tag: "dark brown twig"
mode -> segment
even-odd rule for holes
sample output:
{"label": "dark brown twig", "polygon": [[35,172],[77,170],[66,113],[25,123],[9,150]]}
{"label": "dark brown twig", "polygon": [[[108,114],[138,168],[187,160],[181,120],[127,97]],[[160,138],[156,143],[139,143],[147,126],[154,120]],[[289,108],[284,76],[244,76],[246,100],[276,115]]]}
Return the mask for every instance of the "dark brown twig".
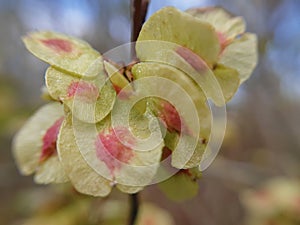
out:
{"label": "dark brown twig", "polygon": [[[149,3],[150,3],[150,0],[131,0],[131,6],[132,26],[131,41],[135,43],[138,37],[138,36],[146,17]],[[132,194],[130,195],[131,209],[130,214],[129,221],[128,225],[134,225],[136,222],[137,217],[139,209],[139,203],[138,194]],[[132,52],[132,56],[134,60],[136,57],[135,50],[133,47]]]}
{"label": "dark brown twig", "polygon": [[131,3],[132,21],[132,30],[131,41],[134,42],[137,40],[139,33],[145,20],[148,8],[148,6],[150,2],[150,0],[130,0],[132,1]]}
{"label": "dark brown twig", "polygon": [[[131,8],[132,26],[131,41],[135,43],[137,39],[140,31],[145,20],[148,8],[148,6],[150,2],[150,0],[131,0]],[[133,43],[131,51],[132,59],[136,61],[136,57],[135,46]]]}

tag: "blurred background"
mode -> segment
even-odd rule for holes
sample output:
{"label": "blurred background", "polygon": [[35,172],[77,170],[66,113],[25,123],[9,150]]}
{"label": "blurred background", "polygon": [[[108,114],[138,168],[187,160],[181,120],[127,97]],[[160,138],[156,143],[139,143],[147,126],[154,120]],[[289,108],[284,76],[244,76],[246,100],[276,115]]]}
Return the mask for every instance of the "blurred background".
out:
{"label": "blurred background", "polygon": [[[174,218],[171,224],[182,225],[300,225],[300,115],[300,0],[165,0],[152,0],[149,7],[148,16],[163,6],[172,5],[182,10],[193,7],[220,5],[234,14],[244,16],[248,25],[248,31],[256,33],[259,39],[259,63],[252,77],[240,89],[238,93],[228,105],[228,125],[224,143],[219,155],[212,165],[204,172],[203,177],[199,182],[199,193],[196,198],[182,203],[171,202],[154,185],[142,192],[142,200],[156,205],[164,216]],[[70,216],[85,210],[84,203],[76,205],[74,201],[94,201],[99,212],[94,214],[99,216],[103,207],[113,215],[123,215],[127,213],[122,204],[127,204],[126,195],[115,193],[112,202],[106,202],[104,207],[100,200],[93,200],[83,196],[72,197],[70,193],[64,196],[65,188],[34,185],[32,177],[23,177],[18,172],[11,153],[11,141],[14,134],[24,122],[43,102],[40,97],[42,85],[44,81],[43,75],[47,66],[27,52],[21,41],[20,37],[33,30],[54,30],[79,37],[89,42],[96,49],[102,53],[119,45],[130,41],[130,0],[112,0],[108,1],[92,0],[0,0],[0,187],[0,224],[50,224],[67,225],[88,224]],[[74,204],[76,209],[65,210],[73,221],[47,220],[43,222],[29,221],[36,214],[50,215],[55,210]],[[102,222],[97,224],[110,224]]]}

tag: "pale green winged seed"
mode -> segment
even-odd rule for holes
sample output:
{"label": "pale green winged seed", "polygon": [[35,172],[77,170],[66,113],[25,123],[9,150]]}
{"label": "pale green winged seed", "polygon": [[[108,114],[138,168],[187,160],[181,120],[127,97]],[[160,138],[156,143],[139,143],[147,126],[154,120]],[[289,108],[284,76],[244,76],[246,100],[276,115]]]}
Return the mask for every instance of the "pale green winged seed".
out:
{"label": "pale green winged seed", "polygon": [[224,9],[220,7],[211,7],[207,8],[192,8],[185,11],[200,20],[204,22],[206,22],[212,25],[216,30],[216,31],[221,33],[226,36],[225,37],[229,39],[233,39],[238,35],[245,32],[246,26],[244,19],[241,17],[235,17],[233,16],[228,12]]}
{"label": "pale green winged seed", "polygon": [[51,157],[44,162],[38,167],[34,176],[34,181],[37,183],[41,184],[58,183],[63,183],[69,181],[68,177],[67,177],[60,161],[59,160],[58,156],[54,156],[56,157]]}
{"label": "pale green winged seed", "polygon": [[[211,120],[210,111],[204,97],[203,93],[191,79],[182,72],[168,65],[156,63],[149,62],[145,63],[140,63],[135,65],[132,69],[133,76],[137,79],[141,79],[145,77],[156,77],[156,76],[165,78],[181,86],[196,107],[197,111],[197,118],[191,118],[186,114],[181,117],[184,126],[187,126],[187,130],[193,133],[193,129],[187,124],[194,125],[197,119],[200,123],[200,131],[193,135],[189,134],[182,134],[182,136],[175,132],[167,132],[165,139],[167,147],[174,151],[172,157],[172,165],[177,168],[190,168],[198,166],[201,160],[201,157],[206,147],[210,133],[210,126]],[[157,89],[156,93],[160,93],[161,87],[171,93],[172,99],[180,99],[181,95],[176,89],[172,88],[177,86],[162,87],[158,84],[155,85]],[[162,110],[160,104],[161,100],[157,99],[153,99],[152,104],[148,105],[155,111],[159,111]],[[186,101],[180,103],[177,107],[184,105]],[[163,97],[168,98],[168,96],[160,96]],[[178,142],[180,137],[181,139],[180,143]],[[192,136],[198,137],[198,139],[193,137]]]}
{"label": "pale green winged seed", "polygon": [[[111,114],[106,119],[97,124],[96,127],[91,124],[85,124],[75,119],[73,125],[78,146],[81,153],[91,168],[92,168],[98,173],[111,180],[114,185],[115,183],[121,191],[131,193],[139,191],[142,187],[148,185],[156,174],[160,159],[163,146],[163,140],[158,140],[161,144],[149,149],[139,149],[138,141],[132,141],[132,154],[127,162],[122,162],[117,159],[105,161],[101,160],[97,155],[97,149],[95,144],[99,134],[100,135],[110,134],[112,128],[111,121]],[[134,112],[130,118],[131,122],[129,122],[132,134],[127,135],[126,139],[132,140],[131,135],[134,137],[142,140],[148,137],[150,134],[147,128],[148,120],[142,115],[137,116]],[[120,123],[117,122],[114,126],[115,130],[126,128],[122,122]],[[124,115],[124,110],[118,108],[117,112]],[[110,166],[115,165],[116,161],[119,166],[115,168]],[[155,132],[160,132],[158,127]],[[124,103],[122,107],[128,104]],[[107,151],[113,151],[112,149]]]}
{"label": "pale green winged seed", "polygon": [[223,52],[220,57],[219,63],[223,64],[223,65],[237,70],[239,74],[240,79],[240,83],[242,83],[249,78],[255,67],[257,63],[258,58],[257,49],[257,38],[255,34],[245,33],[239,38],[230,44]]}
{"label": "pale green winged seed", "polygon": [[90,167],[81,154],[78,148],[77,141],[75,137],[72,122],[72,116],[73,115],[69,114],[63,123],[58,139],[58,153],[64,169],[71,182],[76,190],[82,193],[94,196],[106,196],[110,193],[111,189],[111,182],[100,175],[94,169]]}
{"label": "pale green winged seed", "polygon": [[216,77],[219,83],[221,88],[226,102],[228,102],[234,95],[237,91],[240,85],[240,79],[239,74],[237,71],[237,70],[227,67],[224,66],[220,64],[218,64],[216,68],[214,70],[215,77]]}
{"label": "pale green winged seed", "polygon": [[65,72],[82,77],[93,77],[97,75],[99,71],[103,70],[102,60],[100,54],[96,51],[87,43],[79,39],[58,33],[47,31],[39,31],[30,33],[23,37],[23,41],[25,44],[28,50],[38,58],[55,67],[65,71]]}
{"label": "pale green winged seed", "polygon": [[[50,66],[46,72],[46,85],[51,96],[55,99],[61,101],[68,106],[68,107],[72,112],[74,116],[83,121],[90,123],[95,123],[100,121],[107,116],[112,109],[116,97],[116,93],[109,81],[105,78],[104,74],[100,74],[93,79],[86,80],[66,74]],[[84,90],[85,87],[88,90]]]}
{"label": "pale green winged seed", "polygon": [[[139,35],[136,46],[137,57],[142,61],[146,61],[148,58],[148,52],[153,50],[150,48],[147,49],[138,42],[152,40],[169,42],[178,44],[180,46],[190,49],[198,55],[210,65],[213,65],[217,60],[218,55],[220,51],[220,46],[217,34],[212,26],[197,19],[187,13],[178,10],[172,7],[165,7],[152,15],[144,24]],[[163,43],[159,44],[159,41],[156,47],[159,49],[167,47]]]}
{"label": "pale green winged seed", "polygon": [[19,131],[14,138],[13,143],[13,153],[17,163],[19,169],[24,175],[28,175],[32,174],[36,172],[35,179],[39,183],[65,182],[67,179],[64,172],[61,168],[60,163],[57,159],[57,155],[52,156],[48,159],[41,163],[39,162],[42,150],[43,138],[46,132],[55,122],[57,120],[64,116],[63,108],[60,103],[54,102],[55,103],[50,103],[40,108],[25,124]]}
{"label": "pale green winged seed", "polygon": [[159,63],[166,64],[175,68],[183,72],[198,85],[201,90],[204,94],[206,100],[211,99],[216,105],[221,106],[225,104],[225,100],[220,85],[213,72],[204,60],[199,56],[193,52],[189,49],[181,46],[177,44],[169,42],[153,41],[142,41],[135,44],[140,47],[139,48],[143,49],[147,56],[147,62],[154,62]]}
{"label": "pale green winged seed", "polygon": [[104,61],[104,67],[113,85],[118,87],[122,89],[123,88],[129,84],[128,80],[119,72],[118,68],[117,68],[110,63],[106,61]]}
{"label": "pale green winged seed", "polygon": [[178,202],[190,199],[194,197],[198,194],[198,191],[199,187],[196,179],[197,179],[193,174],[189,174],[190,172],[185,173],[181,171],[180,172],[174,175],[170,178],[169,179],[158,184],[159,187],[168,198],[174,201]]}

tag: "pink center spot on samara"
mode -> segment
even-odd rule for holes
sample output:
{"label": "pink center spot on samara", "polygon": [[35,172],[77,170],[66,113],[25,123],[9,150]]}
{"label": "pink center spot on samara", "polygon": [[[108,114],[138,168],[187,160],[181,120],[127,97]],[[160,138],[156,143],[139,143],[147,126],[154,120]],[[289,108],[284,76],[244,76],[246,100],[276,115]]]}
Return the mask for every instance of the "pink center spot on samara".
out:
{"label": "pink center spot on samara", "polygon": [[117,94],[117,95],[121,92],[122,88],[115,84],[113,84],[113,86]]}
{"label": "pink center spot on samara", "polygon": [[221,32],[217,32],[217,34],[219,41],[221,47],[220,54],[222,54],[224,50],[228,45],[230,42],[229,38],[228,40],[227,37]]}
{"label": "pink center spot on samara", "polygon": [[40,41],[46,46],[59,53],[65,52],[63,53],[68,53],[72,52],[73,49],[72,44],[70,41],[63,39],[55,38],[52,38],[48,39],[44,39]]}
{"label": "pink center spot on samara", "polygon": [[122,100],[125,100],[129,98],[132,94],[133,93],[132,90],[127,89],[123,89],[117,85],[113,84],[113,86],[116,92],[118,98]]}
{"label": "pink center spot on samara", "polygon": [[67,97],[72,98],[70,97],[75,97],[84,102],[88,103],[92,103],[96,101],[98,99],[99,95],[99,89],[93,84],[84,81],[80,81],[78,82],[72,82],[69,86],[67,92]]}
{"label": "pink center spot on samara", "polygon": [[176,53],[182,57],[185,61],[193,67],[196,71],[200,72],[204,72],[207,70],[207,66],[204,60],[201,59],[200,56],[199,56],[189,49],[181,46],[176,49]]}
{"label": "pink center spot on samara", "polygon": [[114,171],[121,168],[122,163],[128,163],[134,154],[132,147],[135,143],[135,142],[131,135],[129,129],[122,127],[112,129],[111,127],[108,132],[103,132],[99,134],[95,144],[96,146],[96,154],[99,160],[103,161],[106,165],[112,174],[113,176]]}
{"label": "pink center spot on samara", "polygon": [[162,120],[165,124],[167,129],[172,132],[179,132],[189,133],[188,130],[187,126],[183,123],[185,122],[183,121],[175,107],[173,105],[166,101],[162,101],[161,104],[161,109],[158,113],[158,115]]}
{"label": "pink center spot on samara", "polygon": [[59,119],[49,128],[48,129],[43,137],[42,142],[43,140],[42,150],[39,161],[42,162],[46,160],[54,154],[58,153],[57,152],[56,144],[58,133],[64,118],[63,117]]}

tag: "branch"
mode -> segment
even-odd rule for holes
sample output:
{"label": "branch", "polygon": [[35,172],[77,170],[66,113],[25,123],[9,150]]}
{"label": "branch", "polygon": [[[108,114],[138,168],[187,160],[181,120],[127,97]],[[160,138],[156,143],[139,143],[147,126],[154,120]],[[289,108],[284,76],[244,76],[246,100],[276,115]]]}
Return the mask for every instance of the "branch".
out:
{"label": "branch", "polygon": [[[143,24],[145,21],[146,16],[150,0],[131,0],[131,8],[132,26],[131,41],[135,43],[137,39]],[[134,225],[136,221],[139,209],[139,203],[138,194],[132,194],[130,195],[131,205],[131,209],[129,221],[128,225]],[[132,53],[133,58],[137,57],[136,56],[135,50],[133,46]]]}
{"label": "branch", "polygon": [[136,222],[137,217],[139,209],[139,202],[138,195],[137,193],[135,194],[131,194],[130,197],[131,208],[129,221],[128,225],[134,225]]}
{"label": "branch", "polygon": [[139,33],[145,20],[148,8],[148,6],[150,2],[150,0],[131,0],[131,4],[132,20],[132,30],[131,41],[134,42],[137,40]]}

